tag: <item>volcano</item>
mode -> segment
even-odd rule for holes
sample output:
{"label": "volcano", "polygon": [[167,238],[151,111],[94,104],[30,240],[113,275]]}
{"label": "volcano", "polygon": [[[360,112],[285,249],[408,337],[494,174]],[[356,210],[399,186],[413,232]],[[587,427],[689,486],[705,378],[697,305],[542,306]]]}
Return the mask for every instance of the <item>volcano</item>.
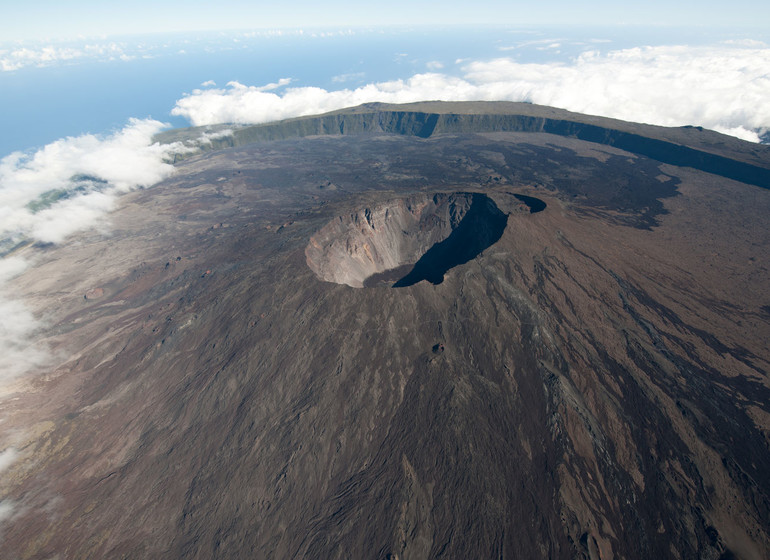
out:
{"label": "volcano", "polygon": [[[399,106],[377,104],[266,125],[242,127],[176,162],[176,174],[157,185],[121,197],[108,233],[90,231],[61,246],[38,247],[37,264],[9,284],[47,323],[42,338],[58,361],[3,388],[1,432],[15,459],[2,473],[2,558],[731,558],[768,559],[770,526],[770,148],[692,127],[664,128],[591,117],[524,103],[434,103]],[[166,143],[199,133],[184,129],[160,135]]]}

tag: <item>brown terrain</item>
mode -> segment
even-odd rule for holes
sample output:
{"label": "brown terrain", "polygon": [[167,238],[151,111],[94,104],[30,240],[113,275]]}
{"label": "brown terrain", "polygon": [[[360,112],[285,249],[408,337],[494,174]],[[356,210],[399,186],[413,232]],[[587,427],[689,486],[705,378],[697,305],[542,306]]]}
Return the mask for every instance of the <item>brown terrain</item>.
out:
{"label": "brown terrain", "polygon": [[[0,392],[0,449],[13,448],[16,458],[0,475],[0,498],[7,511],[0,523],[1,559],[94,558],[587,558],[770,558],[770,182],[770,149],[696,129],[659,129],[528,106],[426,104],[407,108],[372,106],[299,122],[303,130],[256,127],[237,142],[179,161],[176,174],[160,184],[123,196],[110,219],[110,232],[85,232],[63,246],[18,249],[39,252],[35,266],[11,282],[12,289],[47,325],[40,342],[56,357],[50,368],[7,382]],[[449,126],[468,117],[517,112],[547,124],[523,129],[519,121],[482,119],[463,131]],[[588,125],[605,132],[581,139]],[[569,124],[548,131],[547,119]]]}

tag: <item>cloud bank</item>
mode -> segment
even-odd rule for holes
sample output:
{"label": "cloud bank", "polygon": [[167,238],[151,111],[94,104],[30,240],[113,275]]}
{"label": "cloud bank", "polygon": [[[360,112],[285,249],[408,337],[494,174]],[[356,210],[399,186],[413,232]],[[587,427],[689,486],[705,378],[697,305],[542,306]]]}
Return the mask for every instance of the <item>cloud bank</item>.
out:
{"label": "cloud bank", "polygon": [[[2,288],[4,283],[24,271],[29,263],[18,257],[7,257],[0,260],[0,383],[10,380],[36,367],[42,366],[48,361],[49,357],[47,350],[34,343],[34,336],[40,327],[39,323],[22,301],[15,299]],[[0,454],[0,472],[9,465],[14,455],[12,451],[7,450]]]}
{"label": "cloud bank", "polygon": [[6,469],[17,459],[18,453],[14,448],[10,447],[0,453],[0,474]]}
{"label": "cloud bank", "polygon": [[0,260],[0,382],[5,382],[46,363],[50,357],[46,349],[35,343],[35,337],[41,326],[26,305],[10,292],[8,282],[23,272],[31,264],[12,250],[21,242],[60,243],[75,232],[98,226],[113,206],[118,195],[133,189],[154,184],[173,173],[173,166],[166,161],[173,152],[186,151],[180,144],[160,145],[152,141],[152,136],[166,126],[154,120],[132,120],[123,129],[105,137],[90,134],[58,140],[33,153],[16,152],[0,160],[0,255],[4,255]]}
{"label": "cloud bank", "polygon": [[126,45],[114,42],[74,45],[50,44],[46,45],[19,46],[11,48],[0,49],[0,71],[4,72],[17,70],[26,67],[42,67],[87,60],[129,60],[136,56],[128,53]]}
{"label": "cloud bank", "polygon": [[11,517],[13,513],[13,503],[9,500],[2,500],[0,503],[0,523]]}
{"label": "cloud bank", "polygon": [[180,36],[166,34],[137,36],[123,40],[95,39],[44,41],[4,42],[0,36],[0,72],[10,72],[29,67],[47,67],[59,65],[68,65],[88,62],[123,61],[180,54],[209,53],[262,47],[264,40],[293,37],[317,38],[322,39],[356,35],[355,31],[348,29],[305,32],[301,29],[265,29],[255,31],[241,32],[237,31],[198,33]]}
{"label": "cloud bank", "polygon": [[0,160],[0,239],[16,241],[26,238],[45,243],[58,243],[76,231],[95,226],[102,215],[111,209],[116,194],[160,181],[174,170],[165,160],[177,146],[161,145],[152,142],[152,136],[163,128],[163,124],[157,121],[132,119],[126,127],[110,136],[102,137],[90,134],[58,140],[31,154],[16,152]]}
{"label": "cloud bank", "polygon": [[460,62],[459,75],[435,72],[417,74],[407,79],[373,83],[354,89],[327,90],[315,87],[284,87],[288,79],[260,87],[231,82],[224,88],[199,89],[177,101],[171,114],[187,118],[194,125],[225,123],[259,123],[324,112],[374,101],[400,103],[428,100],[462,101],[471,100],[497,100],[526,101],[585,113],[666,126],[699,125],[756,142],[759,138],[757,133],[770,128],[770,46],[757,42],[738,42],[707,46],[662,46],[634,48],[607,52],[587,51],[567,63],[521,63],[512,58],[500,58],[488,61]]}

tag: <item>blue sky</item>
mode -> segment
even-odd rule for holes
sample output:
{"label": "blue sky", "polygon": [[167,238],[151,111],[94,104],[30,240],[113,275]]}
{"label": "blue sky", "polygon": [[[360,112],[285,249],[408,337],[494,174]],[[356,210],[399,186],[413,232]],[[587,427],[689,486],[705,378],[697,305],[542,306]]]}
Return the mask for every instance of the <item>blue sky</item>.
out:
{"label": "blue sky", "polygon": [[434,0],[415,2],[396,0],[376,5],[351,0],[328,0],[324,2],[297,0],[287,3],[232,0],[223,3],[206,0],[138,0],[127,2],[84,0],[19,2],[4,0],[0,23],[0,42],[32,39],[39,40],[143,33],[262,28],[363,26],[402,24],[413,25],[479,24],[534,25],[625,25],[724,26],[765,28],[770,20],[770,3],[753,0],[737,0],[730,2],[652,0],[634,3],[611,1],[580,2],[563,0],[542,3],[496,0],[469,2],[465,0]]}

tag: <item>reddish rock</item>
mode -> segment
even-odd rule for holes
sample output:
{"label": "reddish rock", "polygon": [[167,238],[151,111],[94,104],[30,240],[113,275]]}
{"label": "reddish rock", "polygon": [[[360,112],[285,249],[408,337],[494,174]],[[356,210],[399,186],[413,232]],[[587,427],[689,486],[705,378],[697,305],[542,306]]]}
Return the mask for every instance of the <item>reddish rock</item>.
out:
{"label": "reddish rock", "polygon": [[84,299],[89,300],[94,300],[102,298],[104,295],[104,291],[102,287],[93,288],[88,290],[84,295]]}

